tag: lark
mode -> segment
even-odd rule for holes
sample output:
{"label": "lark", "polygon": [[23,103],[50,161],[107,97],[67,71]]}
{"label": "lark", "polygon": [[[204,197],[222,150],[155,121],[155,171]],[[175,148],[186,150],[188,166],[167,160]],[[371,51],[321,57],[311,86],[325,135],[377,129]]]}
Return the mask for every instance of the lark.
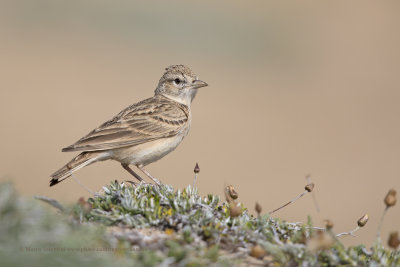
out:
{"label": "lark", "polygon": [[157,86],[154,96],[126,108],[113,118],[98,127],[72,145],[62,149],[63,152],[82,152],[56,172],[51,175],[50,186],[55,185],[68,178],[75,172],[82,168],[98,161],[113,160],[120,162],[123,168],[141,182],[144,180],[135,172],[131,169],[130,165],[135,166],[156,183],[161,184],[158,180],[145,170],[144,166],[159,160],[172,151],[180,144],[189,131],[192,119],[191,110],[191,104],[196,95],[199,88],[207,86],[206,82],[199,80],[189,67],[182,65],[172,65],[166,69]]}

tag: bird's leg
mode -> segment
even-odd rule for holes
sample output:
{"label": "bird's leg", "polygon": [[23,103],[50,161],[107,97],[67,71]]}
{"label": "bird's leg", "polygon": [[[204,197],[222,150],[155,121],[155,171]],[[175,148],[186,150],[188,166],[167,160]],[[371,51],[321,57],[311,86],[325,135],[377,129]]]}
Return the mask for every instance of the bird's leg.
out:
{"label": "bird's leg", "polygon": [[122,167],[126,170],[137,179],[141,182],[145,181],[142,179],[144,178],[142,178],[131,169],[128,164],[125,164],[121,163]]}
{"label": "bird's leg", "polygon": [[161,184],[161,182],[153,176],[146,170],[143,167],[143,165],[137,165],[138,168],[152,180],[158,185],[160,186]]}

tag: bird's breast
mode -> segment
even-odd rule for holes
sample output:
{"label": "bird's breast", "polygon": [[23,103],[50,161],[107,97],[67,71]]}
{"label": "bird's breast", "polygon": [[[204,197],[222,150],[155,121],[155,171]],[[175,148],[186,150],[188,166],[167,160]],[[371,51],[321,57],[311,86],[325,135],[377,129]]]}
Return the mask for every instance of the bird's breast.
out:
{"label": "bird's breast", "polygon": [[160,159],[172,151],[181,143],[183,139],[187,134],[189,129],[188,130],[175,136],[167,138],[164,138],[157,140],[134,146],[115,149],[112,152],[111,158],[125,164],[142,165],[146,165],[156,161]]}

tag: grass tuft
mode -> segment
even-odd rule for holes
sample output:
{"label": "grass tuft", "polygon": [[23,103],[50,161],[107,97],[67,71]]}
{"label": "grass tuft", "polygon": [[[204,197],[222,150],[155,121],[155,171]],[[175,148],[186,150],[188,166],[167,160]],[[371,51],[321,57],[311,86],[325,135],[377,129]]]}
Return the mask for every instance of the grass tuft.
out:
{"label": "grass tuft", "polygon": [[[215,195],[200,196],[195,188],[189,186],[180,191],[166,185],[157,186],[145,184],[136,187],[122,183],[113,182],[109,185],[104,187],[102,192],[87,200],[79,199],[76,204],[58,211],[57,215],[36,201],[20,198],[10,184],[0,184],[0,235],[1,257],[7,264],[1,266],[24,265],[33,262],[32,257],[39,262],[39,266],[62,265],[58,262],[82,264],[89,266],[143,266],[171,265],[176,266],[229,266],[243,264],[254,264],[276,266],[327,266],[350,265],[358,266],[373,265],[396,266],[400,265],[400,252],[385,249],[379,239],[370,250],[363,245],[346,248],[336,237],[331,228],[323,228],[313,227],[311,219],[305,224],[289,223],[265,214],[254,217],[237,201],[222,201]],[[110,248],[110,252],[60,253],[42,252],[47,247],[74,248],[90,247]],[[18,250],[25,247],[42,248],[41,252],[31,253]],[[241,211],[232,216],[232,203]],[[4,253],[5,246],[20,253]],[[55,203],[50,199],[46,199],[46,203]]]}

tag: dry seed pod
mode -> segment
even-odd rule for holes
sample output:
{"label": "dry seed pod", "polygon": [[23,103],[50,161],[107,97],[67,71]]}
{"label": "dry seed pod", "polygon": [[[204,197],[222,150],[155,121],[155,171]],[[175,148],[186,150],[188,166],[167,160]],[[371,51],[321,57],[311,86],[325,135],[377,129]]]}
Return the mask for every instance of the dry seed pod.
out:
{"label": "dry seed pod", "polygon": [[307,245],[308,238],[307,240],[307,236],[305,232],[302,232],[301,235],[301,237],[299,241],[298,242],[305,245],[306,243]]}
{"label": "dry seed pod", "polygon": [[397,200],[396,199],[396,191],[392,189],[391,188],[387,194],[384,200],[384,204],[385,203],[387,208],[390,207],[394,206],[395,205]]}
{"label": "dry seed pod", "polygon": [[81,206],[82,210],[87,213],[91,211],[92,210],[92,206],[89,202],[85,201],[86,200],[82,197],[80,197],[77,202],[77,204]]}
{"label": "dry seed pod", "polygon": [[83,206],[86,201],[85,201],[84,197],[80,197],[77,202],[78,205]]}
{"label": "dry seed pod", "polygon": [[224,194],[225,192],[225,198],[228,203],[232,203],[233,201],[233,200],[229,195],[229,193],[225,190]]}
{"label": "dry seed pod", "polygon": [[368,221],[369,217],[368,214],[366,214],[360,218],[357,222],[358,226],[361,227],[365,226]]}
{"label": "dry seed pod", "polygon": [[331,248],[335,241],[331,234],[327,233],[328,232],[318,231],[315,236],[308,240],[307,245],[308,249],[312,251],[314,251],[327,250]]}
{"label": "dry seed pod", "polygon": [[226,191],[231,198],[235,200],[238,198],[238,193],[237,193],[232,185],[230,185],[226,187]]}
{"label": "dry seed pod", "polygon": [[309,192],[312,192],[314,188],[315,184],[314,186],[314,183],[309,183],[311,184],[307,184],[305,187],[305,190]]}
{"label": "dry seed pod", "polygon": [[259,245],[254,245],[251,250],[250,252],[250,256],[260,259],[264,257],[266,253],[264,249]]}
{"label": "dry seed pod", "polygon": [[230,203],[229,207],[229,211],[230,217],[234,218],[240,216],[242,212],[240,207],[235,203]]}
{"label": "dry seed pod", "polygon": [[397,231],[395,232],[390,233],[388,241],[389,248],[390,247],[396,250],[399,247],[400,243],[399,234]]}
{"label": "dry seed pod", "polygon": [[259,217],[262,211],[262,208],[260,204],[257,202],[256,201],[255,208],[256,211],[258,215]]}
{"label": "dry seed pod", "polygon": [[200,171],[200,169],[198,164],[197,162],[194,169],[194,173],[198,174]]}
{"label": "dry seed pod", "polygon": [[334,225],[332,221],[328,219],[326,220],[325,221],[325,226],[327,230],[331,230],[332,229]]}

